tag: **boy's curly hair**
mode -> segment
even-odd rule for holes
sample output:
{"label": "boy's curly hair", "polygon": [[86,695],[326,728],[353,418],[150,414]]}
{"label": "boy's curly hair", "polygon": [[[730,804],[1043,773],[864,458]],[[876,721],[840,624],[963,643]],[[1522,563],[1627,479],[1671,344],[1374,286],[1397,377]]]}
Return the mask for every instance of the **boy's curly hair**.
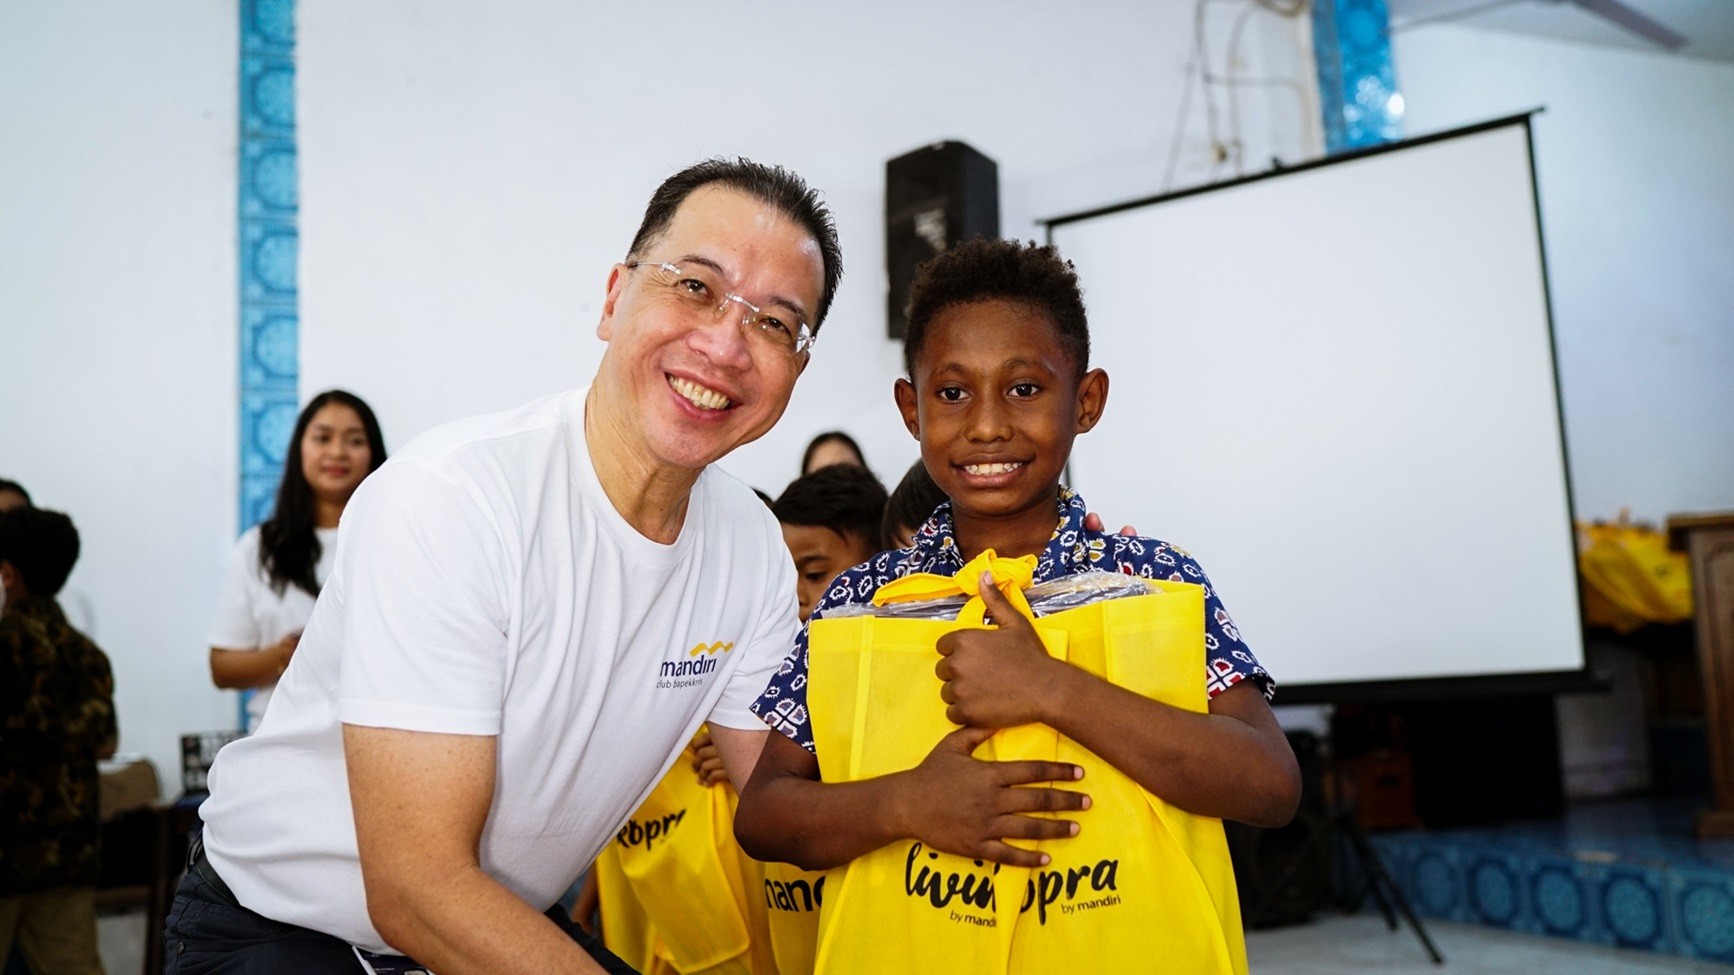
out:
{"label": "boy's curly hair", "polygon": [[1089,366],[1089,338],[1087,317],[1079,284],[1071,262],[1061,258],[1055,246],[1006,240],[991,240],[978,236],[920,265],[909,292],[904,357],[905,372],[913,381],[916,362],[924,347],[932,320],[944,309],[954,305],[994,299],[1023,302],[1045,313],[1052,322],[1062,345],[1073,357],[1076,377],[1081,378]]}

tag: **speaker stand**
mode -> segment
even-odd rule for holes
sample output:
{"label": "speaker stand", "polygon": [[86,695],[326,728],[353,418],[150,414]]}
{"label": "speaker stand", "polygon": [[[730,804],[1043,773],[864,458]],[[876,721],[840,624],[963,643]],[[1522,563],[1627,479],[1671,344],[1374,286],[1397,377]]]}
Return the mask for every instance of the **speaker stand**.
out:
{"label": "speaker stand", "polygon": [[1294,876],[1310,850],[1322,846],[1329,851],[1335,839],[1347,853],[1354,876],[1350,878],[1352,895],[1347,901],[1346,912],[1356,911],[1371,895],[1391,931],[1397,931],[1400,918],[1411,927],[1434,965],[1444,965],[1444,959],[1403,891],[1391,876],[1382,858],[1354,817],[1353,803],[1333,802],[1324,815],[1315,821],[1306,839],[1274,881],[1267,885],[1263,895],[1247,916],[1260,917],[1269,909],[1275,897]]}

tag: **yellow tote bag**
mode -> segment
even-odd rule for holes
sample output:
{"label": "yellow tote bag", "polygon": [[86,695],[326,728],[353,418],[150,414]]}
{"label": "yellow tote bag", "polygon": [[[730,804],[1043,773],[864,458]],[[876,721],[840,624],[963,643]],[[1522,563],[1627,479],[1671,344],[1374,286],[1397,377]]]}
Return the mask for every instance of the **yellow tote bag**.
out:
{"label": "yellow tote bag", "polygon": [[[929,850],[914,842],[895,843],[848,865],[822,908],[817,971],[824,973],[933,971],[999,973],[1146,967],[1153,956],[1173,971],[1243,973],[1246,969],[1232,870],[1219,821],[1182,812],[1150,796],[1122,773],[1045,725],[1001,730],[976,754],[988,760],[1040,759],[1069,761],[1086,767],[1082,788],[1092,796],[1092,809],[1065,815],[1080,822],[1080,835],[1039,845],[1053,860],[1037,870],[996,866]],[[810,712],[825,781],[865,778],[913,767],[951,730],[934,671],[937,637],[957,628],[980,625],[982,603],[974,597],[956,622],[858,617],[817,621],[810,630]],[[1151,594],[1093,604],[1034,621],[1049,653],[1151,698],[1198,711],[1205,710],[1202,589],[1188,584],[1157,582]],[[1001,590],[1021,609],[1035,559],[1005,560],[986,552],[945,585],[970,595],[983,568],[990,567]],[[936,596],[937,577],[901,579],[887,587]]]}
{"label": "yellow tote bag", "polygon": [[677,975],[775,975],[767,939],[761,935],[757,954],[749,936],[751,864],[732,837],[734,797],[728,785],[704,787],[683,759],[673,766],[599,856],[596,863],[604,943],[621,958],[644,972]]}
{"label": "yellow tote bag", "polygon": [[776,971],[783,975],[809,975],[814,972],[820,909],[832,876],[830,871],[807,871],[785,863],[757,863],[761,870],[762,904]]}
{"label": "yellow tote bag", "polygon": [[656,955],[656,936],[644,907],[638,900],[622,869],[621,856],[611,841],[598,856],[591,868],[597,881],[600,904],[599,912],[602,941],[612,952],[633,968],[647,975],[663,975],[669,971]]}

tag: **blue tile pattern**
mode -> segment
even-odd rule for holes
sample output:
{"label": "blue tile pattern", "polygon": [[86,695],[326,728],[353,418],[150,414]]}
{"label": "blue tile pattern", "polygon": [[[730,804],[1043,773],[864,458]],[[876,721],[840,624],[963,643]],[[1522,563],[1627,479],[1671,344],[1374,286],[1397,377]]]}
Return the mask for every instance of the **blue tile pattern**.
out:
{"label": "blue tile pattern", "polygon": [[1734,964],[1734,840],[1698,840],[1692,835],[1693,802],[1643,799],[1600,803],[1573,808],[1563,820],[1513,824],[1497,828],[1399,832],[1373,836],[1373,841],[1417,911],[1424,917]]}
{"label": "blue tile pattern", "polygon": [[[294,0],[240,0],[237,176],[238,320],[239,327],[238,400],[239,438],[238,528],[243,532],[270,514],[298,407],[298,169],[295,137]],[[241,728],[246,726],[247,691],[239,701]]]}
{"label": "blue tile pattern", "polygon": [[1401,139],[1403,103],[1397,86],[1391,52],[1387,9],[1384,0],[1315,0],[1312,9],[1313,37],[1327,152],[1333,154]]}

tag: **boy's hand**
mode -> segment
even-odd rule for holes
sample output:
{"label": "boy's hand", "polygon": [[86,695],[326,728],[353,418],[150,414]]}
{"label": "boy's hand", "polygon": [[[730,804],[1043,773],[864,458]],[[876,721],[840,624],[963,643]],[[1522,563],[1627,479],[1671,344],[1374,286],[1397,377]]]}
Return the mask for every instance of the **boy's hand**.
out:
{"label": "boy's hand", "polygon": [[1054,839],[1076,835],[1077,823],[1067,820],[1035,818],[1028,813],[1088,809],[1089,796],[1061,789],[1029,787],[1036,782],[1075,781],[1082,776],[1082,768],[1068,763],[1037,761],[989,762],[973,759],[972,752],[994,732],[984,728],[962,728],[944,737],[921,764],[908,773],[904,818],[909,835],[936,850],[1013,866],[1038,867],[1050,861],[1047,855],[1009,845],[1003,839]]}
{"label": "boy's hand", "polygon": [[1049,699],[1053,691],[1055,668],[1065,666],[1049,656],[1033,626],[991,583],[991,576],[984,572],[980,593],[996,629],[957,630],[943,635],[935,644],[942,657],[934,669],[943,683],[940,696],[949,705],[946,717],[955,723],[972,727],[995,729],[1047,720]]}
{"label": "boy's hand", "polygon": [[729,782],[728,774],[719,750],[706,729],[701,729],[695,736],[692,742],[693,756],[691,766],[701,784],[707,787]]}

